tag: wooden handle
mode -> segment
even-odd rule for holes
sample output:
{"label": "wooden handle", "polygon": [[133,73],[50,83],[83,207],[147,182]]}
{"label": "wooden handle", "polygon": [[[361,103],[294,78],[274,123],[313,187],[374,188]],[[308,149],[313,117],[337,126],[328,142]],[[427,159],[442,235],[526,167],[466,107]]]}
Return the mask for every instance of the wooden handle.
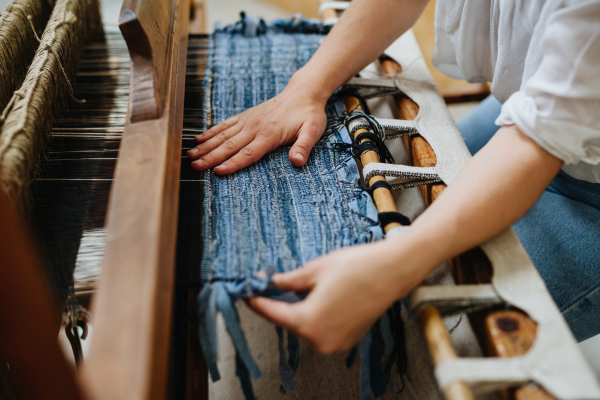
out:
{"label": "wooden handle", "polygon": [[168,50],[172,36],[170,31],[171,23],[175,9],[170,0],[124,0],[119,20],[119,27],[127,44],[131,59],[130,106],[130,122],[136,122],[159,118],[162,112],[164,102],[168,56]]}

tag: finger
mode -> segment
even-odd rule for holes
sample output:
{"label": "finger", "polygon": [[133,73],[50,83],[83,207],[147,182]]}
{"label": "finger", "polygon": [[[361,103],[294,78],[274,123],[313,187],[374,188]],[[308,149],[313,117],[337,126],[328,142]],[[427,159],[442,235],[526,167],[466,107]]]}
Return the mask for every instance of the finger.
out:
{"label": "finger", "polygon": [[312,289],[314,285],[317,267],[316,269],[311,262],[303,267],[286,273],[274,274],[272,277],[273,283],[279,288],[285,291],[303,291]]}
{"label": "finger", "polygon": [[298,307],[299,303],[292,304],[263,297],[252,297],[247,300],[247,303],[253,311],[261,315],[273,323],[297,334],[298,327],[302,324],[302,319]]}
{"label": "finger", "polygon": [[194,148],[189,150],[187,153],[188,157],[194,159],[199,158],[209,153],[220,146],[223,143],[239,134],[243,129],[243,125],[239,124],[235,125],[222,131],[218,134],[212,138],[205,142],[198,145]]}
{"label": "finger", "polygon": [[227,175],[238,171],[254,163],[259,160],[267,153],[273,149],[273,145],[266,136],[265,138],[256,137],[252,142],[248,144],[228,160],[216,167],[215,166],[214,172],[219,175]]}
{"label": "finger", "polygon": [[308,159],[310,152],[314,146],[319,140],[324,130],[322,126],[315,122],[307,122],[302,125],[298,134],[298,138],[290,150],[288,156],[293,165],[297,167],[302,167]]}
{"label": "finger", "polygon": [[230,118],[208,129],[201,134],[195,136],[195,140],[200,143],[208,140],[224,130],[229,128],[235,125],[239,120],[239,115]]}
{"label": "finger", "polygon": [[[228,139],[218,146],[191,164],[193,168],[199,170],[204,170],[215,167],[236,154],[237,153],[251,142],[253,138],[249,132],[245,132],[236,135]],[[211,140],[215,140],[218,138],[214,138]]]}

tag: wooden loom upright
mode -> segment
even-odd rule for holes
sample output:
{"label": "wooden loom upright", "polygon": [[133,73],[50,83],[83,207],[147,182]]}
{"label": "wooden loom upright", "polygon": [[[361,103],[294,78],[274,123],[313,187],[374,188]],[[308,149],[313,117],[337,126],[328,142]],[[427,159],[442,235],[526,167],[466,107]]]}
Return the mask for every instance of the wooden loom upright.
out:
{"label": "wooden loom upright", "polygon": [[[190,0],[124,0],[119,23],[131,55],[131,85],[128,111],[109,203],[107,242],[102,276],[94,302],[95,335],[85,367],[77,378],[72,375],[52,335],[53,327],[42,294],[46,293],[36,275],[41,271],[25,250],[14,253],[21,259],[5,258],[10,262],[2,270],[0,287],[5,295],[2,299],[16,305],[14,312],[0,313],[1,323],[12,323],[16,329],[4,330],[0,338],[7,346],[19,344],[18,348],[12,347],[12,364],[23,367],[13,373],[25,389],[22,394],[27,399],[164,399],[167,391],[174,270],[185,74],[190,13]],[[16,221],[2,217],[3,230],[10,226],[17,233],[0,245],[0,255],[5,255],[12,249],[31,248]],[[26,301],[19,301],[23,294],[10,291],[12,287],[31,288],[40,296],[25,296]],[[27,316],[29,309],[48,315],[35,323]],[[2,195],[0,209],[3,216],[14,214]],[[38,333],[37,338],[20,334],[19,329]],[[34,367],[31,362],[36,354],[45,358]],[[23,269],[23,273],[17,273],[17,265]]]}
{"label": "wooden loom upright", "polygon": [[[89,357],[79,379],[74,379],[51,337],[50,322],[42,319],[40,336],[47,340],[28,340],[30,353],[16,354],[15,359],[24,359],[24,370],[41,377],[30,388],[29,398],[39,398],[41,392],[47,398],[74,399],[163,399],[167,390],[167,371],[170,337],[170,324],[172,305],[182,123],[190,0],[124,0],[120,25],[131,55],[131,89],[128,114],[109,204],[108,235],[103,271],[95,301],[94,318],[95,333]],[[532,344],[536,333],[535,323],[521,311],[506,309],[473,316],[474,326],[480,326],[491,355],[510,357],[525,353]],[[29,331],[37,329],[25,317],[30,309],[46,310],[42,296],[32,296],[26,304],[19,301],[19,294],[8,290],[12,287],[24,287],[23,282],[36,282],[35,262],[26,257],[26,238],[18,234],[0,242],[0,256],[8,254],[16,248],[23,257],[15,259],[7,258],[16,267],[0,270],[0,297],[12,295],[11,301],[17,305],[17,311],[11,315],[0,314],[1,322],[10,321],[10,327],[30,327]],[[436,365],[457,357],[439,313],[432,305],[419,311],[419,318]],[[460,283],[486,282],[489,278],[490,263],[475,250],[455,260],[455,274]],[[415,166],[435,166],[436,155],[423,137],[416,135],[403,139]],[[505,395],[524,400],[552,398],[538,386],[525,386]],[[375,202],[380,212],[397,211],[389,190],[381,188],[374,191]],[[401,117],[406,120],[415,119],[419,107],[407,97],[397,95],[396,100]],[[471,399],[473,394],[465,383],[459,382],[446,389],[445,394],[448,400]],[[426,203],[430,205],[444,189],[443,183],[420,187]],[[19,329],[0,331],[0,339],[9,343],[19,343]],[[395,74],[402,70],[393,60],[381,59],[384,73]],[[45,362],[35,366],[26,361],[35,351],[45,355]],[[365,152],[361,159],[363,165],[379,161],[376,152]],[[345,100],[349,110],[362,107],[360,98],[350,97]],[[0,213],[10,216],[10,207],[0,195]],[[12,231],[20,232],[16,221],[5,218]],[[22,272],[29,275],[12,274],[18,264]],[[326,9],[323,16],[333,18],[332,9]],[[385,180],[385,176],[375,176],[369,181]],[[386,231],[399,225],[389,224]],[[48,395],[46,388],[56,388]]]}

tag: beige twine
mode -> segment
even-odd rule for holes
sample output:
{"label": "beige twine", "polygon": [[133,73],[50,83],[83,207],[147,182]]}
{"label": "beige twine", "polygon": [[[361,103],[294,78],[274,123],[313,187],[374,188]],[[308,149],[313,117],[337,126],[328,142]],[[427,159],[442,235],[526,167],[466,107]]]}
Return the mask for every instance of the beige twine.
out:
{"label": "beige twine", "polygon": [[[41,39],[35,33],[34,40],[39,40],[40,44],[23,84],[19,90],[14,92],[5,109],[0,117],[4,123],[0,131],[0,185],[20,208],[23,213],[31,207],[29,186],[34,176],[37,162],[42,154],[46,141],[49,136],[54,118],[64,106],[69,97],[74,98],[74,94],[69,77],[74,77],[81,51],[86,40],[100,24],[99,8],[97,0],[58,0]],[[33,16],[29,23],[33,24]]]}

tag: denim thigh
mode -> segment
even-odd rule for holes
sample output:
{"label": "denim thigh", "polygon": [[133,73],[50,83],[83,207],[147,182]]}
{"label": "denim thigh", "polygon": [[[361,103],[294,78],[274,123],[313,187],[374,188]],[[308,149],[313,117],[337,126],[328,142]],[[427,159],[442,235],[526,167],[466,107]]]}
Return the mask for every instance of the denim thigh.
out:
{"label": "denim thigh", "polygon": [[[578,180],[560,171],[531,210],[512,226],[546,284],[551,294],[578,341],[581,341],[600,333],[600,185]],[[470,113],[458,121],[457,125],[472,155],[484,146],[499,128],[493,124],[500,112],[501,105],[494,97],[490,96]]]}
{"label": "denim thigh", "polygon": [[473,155],[483,147],[499,129],[499,126],[495,125],[495,119],[499,116],[501,109],[501,103],[491,95],[484,100],[474,109],[457,121],[457,125],[466,144],[469,150]]}
{"label": "denim thigh", "polygon": [[600,332],[600,184],[593,184],[575,179],[561,171],[529,212],[512,226],[544,280],[550,292],[578,341],[582,341]]}

